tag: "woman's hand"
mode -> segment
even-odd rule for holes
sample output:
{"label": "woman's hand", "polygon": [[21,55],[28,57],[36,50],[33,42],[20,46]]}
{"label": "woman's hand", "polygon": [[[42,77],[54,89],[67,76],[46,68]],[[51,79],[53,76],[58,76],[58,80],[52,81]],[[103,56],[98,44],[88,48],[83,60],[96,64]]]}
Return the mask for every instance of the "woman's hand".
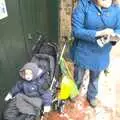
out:
{"label": "woman's hand", "polygon": [[106,29],[99,31],[96,32],[96,37],[108,36],[112,36],[110,35],[114,34],[114,30],[110,28],[106,28]]}
{"label": "woman's hand", "polygon": [[97,42],[97,44],[101,47],[102,47],[106,44],[110,42],[115,42],[115,43],[119,41],[120,39],[120,35],[115,33],[114,33],[110,35],[108,35],[105,37],[98,37]]}
{"label": "woman's hand", "polygon": [[117,34],[115,33],[110,36],[110,41],[113,41],[118,42],[120,39],[120,34]]}

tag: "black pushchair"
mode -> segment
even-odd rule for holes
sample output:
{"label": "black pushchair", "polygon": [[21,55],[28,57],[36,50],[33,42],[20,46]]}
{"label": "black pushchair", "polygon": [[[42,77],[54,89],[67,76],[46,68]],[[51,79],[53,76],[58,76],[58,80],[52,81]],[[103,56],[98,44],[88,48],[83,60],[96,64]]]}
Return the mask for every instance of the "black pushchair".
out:
{"label": "black pushchair", "polygon": [[[31,62],[35,62],[38,66],[46,71],[47,71],[48,75],[49,76],[47,81],[45,81],[49,83],[49,89],[51,92],[53,97],[52,104],[52,110],[59,111],[57,112],[62,112],[63,110],[65,101],[63,100],[58,100],[57,97],[58,92],[60,88],[60,79],[59,79],[61,75],[61,71],[59,63],[59,60],[61,55],[59,54],[62,54],[58,52],[58,48],[57,43],[53,42],[49,42],[46,38],[45,36],[40,34],[38,37],[37,41],[36,42],[32,48],[32,57]],[[40,114],[40,115],[41,120],[44,114],[43,109],[41,109]]]}
{"label": "black pushchair", "polygon": [[[61,51],[59,50],[58,52],[58,47],[56,43],[52,42],[48,42],[47,40],[43,39],[38,39],[38,40],[35,45],[34,45],[32,49],[33,53],[33,56],[31,61],[37,63],[38,65],[39,66],[43,68],[43,66],[45,70],[49,72],[50,78],[49,82],[50,84],[49,88],[52,93],[53,99],[52,103],[53,110],[55,110],[60,113],[62,113],[64,110],[64,106],[66,102],[69,98],[73,98],[79,94],[77,87],[73,79],[73,74],[71,74],[71,71],[68,64],[69,63],[67,59],[66,61],[64,54],[67,49],[66,50],[68,43],[66,42],[69,42],[67,37],[64,38],[65,42]],[[44,61],[45,64],[43,65],[41,61]],[[38,38],[42,38],[40,35]],[[48,62],[48,66],[47,64]],[[41,113],[43,113],[42,111]]]}
{"label": "black pushchair", "polygon": [[[64,51],[65,49],[66,44],[64,45],[63,50],[59,55],[58,48],[57,44],[53,42],[49,42],[44,35],[40,34],[39,34],[37,39],[33,47],[32,48],[32,56],[30,60],[32,62],[36,63],[40,68],[44,69],[47,73],[46,76],[47,74],[47,79],[46,81],[49,85],[49,87],[48,87],[51,92],[52,96],[53,96],[52,105],[52,110],[55,110],[59,112],[63,112],[64,106],[64,104],[66,100],[66,98],[64,99],[58,99],[57,95],[59,90],[61,89],[60,86],[61,82],[59,78],[61,78],[62,71],[61,70],[60,65],[60,61],[62,61],[64,62],[62,58],[61,60]],[[44,114],[43,107],[42,107],[38,115],[40,119],[41,118],[42,119]],[[23,120],[25,119],[20,119]]]}
{"label": "black pushchair", "polygon": [[[60,56],[59,55],[57,43],[53,42],[49,42],[46,38],[46,36],[40,34],[38,37],[37,41],[36,42],[32,48],[32,57],[31,62],[34,62],[40,67],[46,71],[47,71],[49,77],[47,82],[49,83],[49,88],[52,94],[53,98],[52,105],[52,109],[55,110],[60,111],[61,107],[62,108],[60,103],[61,102],[56,99],[56,95],[60,86],[59,76],[61,76],[60,67],[58,63],[59,60],[58,60]],[[43,109],[41,109],[40,114],[41,117],[44,113],[43,114]]]}

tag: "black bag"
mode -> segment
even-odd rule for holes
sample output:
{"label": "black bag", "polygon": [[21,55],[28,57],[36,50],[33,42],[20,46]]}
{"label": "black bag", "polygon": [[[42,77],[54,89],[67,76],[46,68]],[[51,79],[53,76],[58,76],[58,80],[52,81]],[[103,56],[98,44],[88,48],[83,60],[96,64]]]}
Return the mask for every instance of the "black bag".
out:
{"label": "black bag", "polygon": [[4,112],[3,119],[4,120],[35,120],[36,116],[32,115],[24,114],[19,112],[18,108],[16,106],[16,100],[14,97],[13,99],[9,101],[7,107]]}
{"label": "black bag", "polygon": [[47,54],[53,56],[55,59],[57,55],[58,50],[57,52],[57,46],[55,42],[49,42],[46,37],[47,36],[41,35],[39,35],[39,36],[34,44],[32,48],[32,56],[36,55],[34,54],[39,54],[39,53],[43,54]]}
{"label": "black bag", "polygon": [[19,114],[19,112],[16,106],[16,100],[15,99],[11,99],[13,100],[9,101],[8,105],[4,112],[4,120],[16,120],[16,116],[20,115]]}
{"label": "black bag", "polygon": [[37,54],[33,56],[31,62],[34,62],[35,63],[41,68],[49,74],[51,81],[54,75],[55,69],[55,61],[53,57],[48,55],[49,54]]}
{"label": "black bag", "polygon": [[40,54],[47,54],[54,57],[55,60],[57,56],[57,45],[55,43],[51,42],[44,42],[39,51]]}

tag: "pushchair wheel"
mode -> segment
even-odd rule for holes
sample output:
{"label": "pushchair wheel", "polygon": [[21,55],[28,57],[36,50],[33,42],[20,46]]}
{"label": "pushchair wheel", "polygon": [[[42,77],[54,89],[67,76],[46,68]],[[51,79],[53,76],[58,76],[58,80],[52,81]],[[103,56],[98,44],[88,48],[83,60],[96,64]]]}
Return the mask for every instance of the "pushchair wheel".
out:
{"label": "pushchair wheel", "polygon": [[57,100],[54,104],[54,110],[55,110],[60,113],[63,113],[64,111],[65,101],[61,100]]}

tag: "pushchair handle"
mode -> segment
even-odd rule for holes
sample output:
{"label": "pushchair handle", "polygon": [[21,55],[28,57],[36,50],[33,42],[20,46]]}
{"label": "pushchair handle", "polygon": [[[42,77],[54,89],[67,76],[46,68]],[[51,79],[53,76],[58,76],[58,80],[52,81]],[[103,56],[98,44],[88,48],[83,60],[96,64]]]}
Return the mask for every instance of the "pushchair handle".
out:
{"label": "pushchair handle", "polygon": [[63,37],[65,41],[64,45],[62,49],[61,53],[58,64],[60,64],[60,62],[63,56],[65,49],[67,45],[68,36],[67,38],[67,36],[63,36]]}

